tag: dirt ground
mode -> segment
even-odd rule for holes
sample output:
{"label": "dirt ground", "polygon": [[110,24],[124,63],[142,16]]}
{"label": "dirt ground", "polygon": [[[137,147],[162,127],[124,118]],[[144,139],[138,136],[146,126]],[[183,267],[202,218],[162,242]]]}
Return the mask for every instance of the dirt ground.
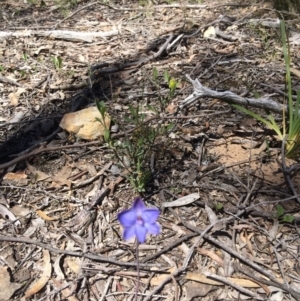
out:
{"label": "dirt ground", "polygon": [[[280,141],[274,133],[259,122],[232,107],[230,97],[224,100],[217,95],[230,92],[244,99],[267,99],[281,105],[285,103],[285,67],[282,49],[279,18],[284,18],[289,30],[293,94],[300,89],[300,63],[299,15],[275,11],[270,1],[146,1],[121,1],[41,0],[13,1],[5,0],[0,3],[0,267],[0,300],[134,300],[138,282],[138,300],[205,300],[300,300],[299,225],[300,221],[298,159],[283,159]],[[134,144],[143,133],[133,128],[129,120],[131,106],[139,107],[150,127],[173,124],[168,132],[158,138],[149,159],[152,175],[145,192],[141,194],[147,206],[159,208],[161,232],[158,236],[148,235],[146,243],[139,245],[139,274],[137,268],[134,240],[124,241],[116,213],[130,207],[137,194],[130,184],[124,167],[101,137],[85,139],[58,126],[66,113],[78,114],[83,109],[95,106],[95,99],[104,101],[111,120],[112,138],[121,142],[128,138]],[[178,82],[175,93],[157,116],[150,108],[160,109],[161,99],[167,99],[170,91],[164,76],[166,72]],[[195,78],[214,94],[195,97]],[[264,116],[266,107],[247,107]],[[276,110],[271,113],[281,123],[282,113]],[[157,69],[157,81],[152,75]],[[292,216],[293,222],[285,222]]]}

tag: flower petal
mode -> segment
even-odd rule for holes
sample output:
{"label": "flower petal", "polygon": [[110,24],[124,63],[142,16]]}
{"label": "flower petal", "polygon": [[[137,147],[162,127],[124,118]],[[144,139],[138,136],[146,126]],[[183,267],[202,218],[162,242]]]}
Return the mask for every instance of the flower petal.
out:
{"label": "flower petal", "polygon": [[147,208],[143,210],[142,214],[142,218],[146,224],[147,223],[151,224],[155,222],[156,222],[157,219],[160,213],[161,212],[157,209],[153,208]]}
{"label": "flower petal", "polygon": [[130,239],[136,235],[136,231],[135,233],[136,230],[134,226],[131,227],[125,228],[124,227],[123,237],[125,240],[129,240]]}
{"label": "flower petal", "polygon": [[153,223],[151,224],[145,224],[145,227],[150,234],[157,235],[161,232],[161,228],[159,224],[160,223]]}
{"label": "flower petal", "polygon": [[136,225],[135,230],[136,236],[138,240],[140,243],[144,243],[146,239],[147,231],[147,230],[144,226]]}
{"label": "flower petal", "polygon": [[137,197],[134,202],[132,209],[138,211],[142,211],[146,209],[146,207],[142,199],[138,197]]}
{"label": "flower petal", "polygon": [[135,225],[137,219],[137,215],[135,210],[129,209],[131,210],[126,210],[119,213],[118,215],[118,219],[122,226],[125,227],[130,227]]}

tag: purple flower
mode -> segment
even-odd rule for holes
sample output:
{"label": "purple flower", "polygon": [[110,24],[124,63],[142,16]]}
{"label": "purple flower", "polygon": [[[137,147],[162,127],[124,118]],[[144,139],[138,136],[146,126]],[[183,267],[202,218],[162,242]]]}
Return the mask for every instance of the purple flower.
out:
{"label": "purple flower", "polygon": [[123,238],[127,240],[135,236],[140,243],[145,243],[147,233],[156,235],[160,233],[160,225],[156,221],[160,213],[159,209],[153,208],[147,208],[144,203],[142,199],[136,198],[131,209],[123,211],[118,214],[118,219],[124,229]]}

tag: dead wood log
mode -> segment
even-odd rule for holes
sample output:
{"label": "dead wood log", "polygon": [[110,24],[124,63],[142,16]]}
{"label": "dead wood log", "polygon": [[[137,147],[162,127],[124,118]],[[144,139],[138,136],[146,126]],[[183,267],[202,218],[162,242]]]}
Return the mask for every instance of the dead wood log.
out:
{"label": "dead wood log", "polygon": [[92,42],[97,38],[109,37],[113,36],[118,35],[118,30],[114,30],[105,32],[81,32],[75,31],[55,30],[43,31],[35,30],[37,31],[29,30],[25,30],[23,31],[16,31],[10,32],[4,31],[0,31],[0,38],[17,37],[36,36],[42,36],[50,38],[66,40],[76,42]]}
{"label": "dead wood log", "polygon": [[192,104],[200,98],[206,97],[211,98],[216,98],[221,100],[229,104],[235,104],[240,105],[244,107],[248,107],[248,106],[266,110],[282,114],[284,110],[287,113],[287,106],[283,104],[278,103],[268,97],[263,97],[258,99],[252,98],[248,98],[242,97],[234,93],[229,91],[221,92],[215,91],[203,86],[198,79],[192,80],[189,75],[186,75],[187,80],[193,84],[194,92],[182,101],[179,107],[182,108]]}

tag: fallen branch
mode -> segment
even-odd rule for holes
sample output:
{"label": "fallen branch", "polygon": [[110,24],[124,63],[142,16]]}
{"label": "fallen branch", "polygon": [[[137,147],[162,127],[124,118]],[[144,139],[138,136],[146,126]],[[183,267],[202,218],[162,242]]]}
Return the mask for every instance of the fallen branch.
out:
{"label": "fallen branch", "polygon": [[[77,252],[66,250],[64,250],[53,247],[49,244],[44,243],[40,241],[21,237],[4,236],[0,236],[0,241],[3,242],[12,242],[19,243],[32,244],[40,247],[44,249],[48,250],[53,253],[67,255],[75,257],[85,258],[99,262],[102,262],[111,264],[130,268],[131,267],[136,267],[136,263],[134,262],[125,262],[114,259],[114,257],[108,257],[89,252],[86,253],[82,252]],[[161,265],[149,264],[141,264],[139,265],[143,268],[148,268],[160,266]]]}
{"label": "fallen branch", "polygon": [[92,42],[97,38],[109,37],[113,36],[118,35],[118,30],[114,30],[105,32],[81,32],[75,31],[57,30],[43,31],[35,30],[37,31],[30,30],[27,30],[23,31],[16,31],[12,32],[0,31],[0,38],[18,37],[39,36],[43,36],[45,37],[72,41],[75,42]]}
{"label": "fallen branch", "polygon": [[252,98],[245,98],[238,95],[234,93],[229,91],[221,92],[215,91],[203,86],[198,79],[192,80],[188,74],[186,77],[192,84],[194,89],[194,92],[181,102],[180,107],[181,109],[187,106],[192,104],[200,98],[206,97],[211,98],[216,98],[221,100],[229,104],[237,104],[245,107],[249,106],[267,110],[282,114],[284,110],[287,113],[287,105],[280,104],[271,99],[267,97],[263,97],[258,99]]}

